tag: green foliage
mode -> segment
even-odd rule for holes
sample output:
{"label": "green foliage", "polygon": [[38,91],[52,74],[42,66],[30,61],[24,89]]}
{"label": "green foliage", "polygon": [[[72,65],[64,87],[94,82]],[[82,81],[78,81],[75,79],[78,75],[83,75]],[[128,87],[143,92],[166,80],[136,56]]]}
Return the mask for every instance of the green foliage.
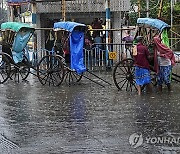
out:
{"label": "green foliage", "polygon": [[[175,25],[176,24],[180,24],[180,18],[179,20],[180,14],[180,2],[177,2],[179,3],[175,3],[177,4],[173,6],[173,24]],[[166,22],[170,24],[171,20],[171,12],[170,14],[171,10],[171,6],[170,3],[167,3],[166,6],[163,7],[163,18],[164,18]]]}
{"label": "green foliage", "polygon": [[173,16],[174,20],[174,24],[180,24],[180,2],[178,2],[174,7]]}
{"label": "green foliage", "polygon": [[[171,22],[171,0],[163,0],[163,6],[161,15],[161,19],[167,23],[170,24]],[[159,7],[160,5],[156,3],[160,0],[149,0],[149,17],[153,18],[157,18],[158,13],[159,11]],[[177,2],[173,7],[173,24],[180,24],[180,2]],[[130,21],[131,25],[135,25],[138,17],[138,13],[134,11],[131,11],[129,15],[130,17]],[[141,0],[141,17],[146,17],[146,0]],[[137,7],[138,3],[138,0],[131,0],[131,4],[132,10],[136,10],[133,8]]]}

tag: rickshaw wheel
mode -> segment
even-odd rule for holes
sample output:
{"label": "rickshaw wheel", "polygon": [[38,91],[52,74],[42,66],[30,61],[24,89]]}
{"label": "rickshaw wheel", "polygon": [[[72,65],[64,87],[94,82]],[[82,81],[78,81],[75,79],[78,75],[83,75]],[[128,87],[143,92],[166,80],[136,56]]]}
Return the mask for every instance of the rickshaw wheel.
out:
{"label": "rickshaw wheel", "polygon": [[124,87],[126,90],[127,91],[133,91],[133,89],[134,89],[138,90],[137,89],[135,85],[134,70],[135,68],[133,64],[134,64],[134,60],[130,58],[128,58],[118,62],[115,66],[114,70],[113,71],[113,79],[116,87],[120,90],[122,90]]}
{"label": "rickshaw wheel", "polygon": [[11,70],[10,77],[11,79],[19,82],[21,80],[26,80],[28,76],[30,73],[30,64],[26,56],[24,56],[23,59],[23,61],[19,63],[15,64],[12,64],[12,68]]}
{"label": "rickshaw wheel", "polygon": [[66,72],[64,78],[65,82],[69,85],[70,85],[74,84],[78,82],[82,79],[83,75],[84,74],[79,74],[75,71],[71,70],[70,68],[66,68]]}
{"label": "rickshaw wheel", "polygon": [[44,85],[48,83],[49,85],[58,86],[61,84],[64,78],[64,67],[62,61],[56,56],[51,55],[47,55],[42,58],[38,64],[37,69],[37,75],[39,80],[42,85]]}
{"label": "rickshaw wheel", "polygon": [[1,53],[0,54],[0,84],[2,84],[7,81],[7,80],[10,76],[11,66],[9,61],[6,55],[5,55]]}

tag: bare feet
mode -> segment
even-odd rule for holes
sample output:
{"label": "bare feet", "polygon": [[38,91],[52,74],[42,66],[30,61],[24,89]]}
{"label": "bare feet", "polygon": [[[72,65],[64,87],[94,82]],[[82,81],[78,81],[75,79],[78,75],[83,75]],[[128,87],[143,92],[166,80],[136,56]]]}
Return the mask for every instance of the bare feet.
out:
{"label": "bare feet", "polygon": [[138,95],[141,95],[141,86],[139,85],[137,85]]}

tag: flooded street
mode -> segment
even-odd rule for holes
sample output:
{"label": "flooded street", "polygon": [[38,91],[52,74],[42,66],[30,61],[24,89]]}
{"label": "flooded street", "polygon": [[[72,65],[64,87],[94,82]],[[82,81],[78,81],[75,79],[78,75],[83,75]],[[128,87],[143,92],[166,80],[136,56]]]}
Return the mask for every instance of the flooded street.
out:
{"label": "flooded street", "polygon": [[165,87],[162,94],[155,91],[151,94],[144,94],[140,97],[134,92],[118,91],[112,82],[112,73],[104,73],[99,75],[108,81],[112,83],[112,86],[107,86],[104,88],[83,78],[80,84],[69,86],[64,83],[59,87],[42,86],[36,77],[32,76],[28,78],[29,82],[17,83],[9,81],[1,86],[0,101],[0,154],[63,154],[67,153],[72,154],[180,154],[180,94],[180,84],[173,82],[173,92],[168,92]]}

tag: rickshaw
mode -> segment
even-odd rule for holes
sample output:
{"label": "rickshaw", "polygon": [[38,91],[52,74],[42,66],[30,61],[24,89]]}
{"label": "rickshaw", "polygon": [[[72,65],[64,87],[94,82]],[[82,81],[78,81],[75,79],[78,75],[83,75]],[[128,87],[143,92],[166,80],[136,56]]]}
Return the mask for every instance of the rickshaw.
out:
{"label": "rickshaw", "polygon": [[25,52],[25,48],[29,40],[33,34],[34,32],[34,28],[33,28],[29,25],[24,23],[14,22],[6,22],[1,24],[2,45],[2,51],[0,54],[0,82],[1,84],[7,81],[8,79],[9,78],[16,81],[25,80],[28,76],[30,72],[30,68],[28,56],[28,52]]}
{"label": "rickshaw", "polygon": [[[143,36],[144,38],[144,42],[143,42],[148,48],[150,52],[151,57],[153,57],[150,60],[150,65],[152,82],[155,86],[157,84],[156,79],[156,74],[153,69],[154,62],[153,56],[154,52],[153,49],[153,45],[152,41],[154,36],[157,35],[161,35],[162,40],[165,42],[162,42],[168,45],[169,42],[168,37],[168,31],[170,28],[170,26],[166,23],[158,19],[146,18],[138,18],[137,21],[137,28],[136,33],[134,37],[134,43],[135,45],[137,35],[138,36]],[[136,89],[134,73],[135,66],[134,68],[134,61],[132,56],[131,58],[127,58],[122,60],[117,63],[116,64],[113,71],[113,78],[115,85],[119,90],[126,89],[126,91],[133,91],[133,89]],[[176,74],[172,73],[173,76],[179,76]],[[179,82],[180,82],[180,80],[176,80]]]}
{"label": "rickshaw", "polygon": [[87,28],[85,24],[83,24],[75,22],[65,21],[67,22],[58,22],[54,23],[54,27],[53,28],[55,35],[55,39],[54,46],[51,51],[48,51],[47,55],[42,58],[39,62],[37,68],[37,75],[40,82],[40,83],[44,85],[47,84],[55,86],[59,86],[64,80],[69,86],[78,82],[84,77],[95,83],[96,83],[104,87],[102,84],[90,78],[89,76],[85,75],[85,71],[86,72],[107,83],[110,84],[110,83],[99,77],[95,74],[91,72],[85,67],[84,62],[83,48],[84,44],[84,34]]}

